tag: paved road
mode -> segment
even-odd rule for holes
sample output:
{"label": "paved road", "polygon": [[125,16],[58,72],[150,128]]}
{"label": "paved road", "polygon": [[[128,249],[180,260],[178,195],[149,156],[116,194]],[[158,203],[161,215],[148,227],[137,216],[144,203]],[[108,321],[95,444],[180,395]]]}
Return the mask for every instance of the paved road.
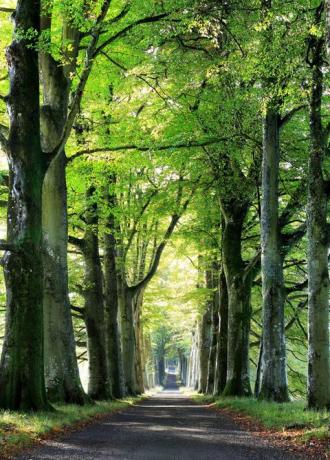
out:
{"label": "paved road", "polygon": [[279,450],[268,446],[265,442],[243,431],[232,421],[222,415],[203,406],[196,405],[177,391],[172,379],[164,391],[137,405],[129,408],[120,413],[115,414],[100,422],[56,440],[45,441],[43,446],[17,457],[22,460],[34,459],[83,460],[101,459],[152,460],[205,460],[209,459],[234,460],[258,460],[265,459],[288,460],[294,458]]}

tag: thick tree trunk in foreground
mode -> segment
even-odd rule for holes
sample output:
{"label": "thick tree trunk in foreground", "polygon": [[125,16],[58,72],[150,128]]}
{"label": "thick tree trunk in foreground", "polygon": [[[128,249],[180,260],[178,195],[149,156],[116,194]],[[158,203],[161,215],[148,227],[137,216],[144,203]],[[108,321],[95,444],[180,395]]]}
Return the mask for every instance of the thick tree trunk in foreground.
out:
{"label": "thick tree trunk in foreground", "polygon": [[327,210],[327,199],[323,175],[323,162],[327,145],[321,117],[323,76],[322,72],[323,60],[323,44],[320,40],[314,44],[314,62],[310,108],[311,147],[309,161],[308,192],[308,218],[307,222],[308,240],[308,281],[309,336],[308,371],[308,407],[315,409],[330,408],[330,373],[329,350],[329,284],[328,259]]}
{"label": "thick tree trunk in foreground", "polygon": [[103,287],[102,271],[99,253],[98,234],[98,226],[97,203],[92,201],[95,190],[92,186],[87,192],[87,210],[85,214],[86,224],[86,229],[84,237],[83,252],[85,263],[84,297],[85,299],[85,320],[86,324],[89,374],[88,393],[91,398],[98,400],[104,400],[111,397],[111,391],[107,359],[104,306]]}
{"label": "thick tree trunk in foreground", "polygon": [[[8,102],[10,121],[10,129],[8,145],[9,169],[9,195],[7,228],[8,244],[13,245],[12,250],[6,252],[3,260],[7,294],[6,328],[1,360],[0,377],[0,407],[15,410],[45,410],[49,408],[46,399],[44,379],[43,346],[43,311],[42,298],[43,280],[42,257],[42,218],[41,213],[42,189],[45,167],[45,163],[40,143],[39,102],[39,80],[38,57],[34,43],[29,43],[18,35],[7,50],[10,80],[10,91]],[[15,16],[15,31],[40,30],[40,4],[38,0],[18,0]]]}
{"label": "thick tree trunk in foreground", "polygon": [[[75,349],[75,344],[68,290],[67,241],[68,237],[67,210],[66,161],[64,151],[49,165],[43,187],[43,214],[42,218],[43,232],[44,254],[43,262],[45,267],[44,288],[44,297],[45,367],[46,386],[49,398],[53,401],[82,404],[87,400],[81,385]],[[41,54],[40,61],[44,98],[41,116],[41,129],[43,150],[48,153],[52,152],[60,140],[66,120],[70,85],[70,81],[66,76],[63,68],[49,54]],[[45,17],[42,24],[45,28],[50,27]],[[66,27],[67,39],[72,35]]]}
{"label": "thick tree trunk in foreground", "polygon": [[43,229],[44,255],[43,259],[45,268],[44,281],[44,300],[45,316],[44,320],[45,340],[45,371],[47,394],[52,401],[83,404],[86,397],[81,385],[75,349],[75,343],[68,292],[67,240],[66,188],[65,169],[65,158],[62,154],[51,164],[47,172],[43,188]]}
{"label": "thick tree trunk in foreground", "polygon": [[225,388],[223,394],[227,396],[231,395],[238,396],[251,396],[251,391],[249,373],[249,339],[251,308],[250,304],[251,280],[244,278],[244,265],[241,253],[241,242],[243,223],[246,212],[239,208],[231,215],[227,212],[225,227],[223,234],[223,264],[225,273],[228,296],[228,339],[227,362],[227,379]]}
{"label": "thick tree trunk in foreground", "polygon": [[278,402],[284,402],[289,400],[286,368],[286,354],[284,324],[284,294],[283,263],[281,252],[278,205],[279,186],[278,188],[280,155],[279,134],[279,114],[276,108],[268,107],[264,122],[263,153],[262,186],[261,233],[262,254],[261,258],[263,303],[263,339],[261,376],[259,398],[271,400]]}
{"label": "thick tree trunk in foreground", "polygon": [[223,269],[220,274],[219,289],[220,289],[219,298],[219,331],[217,347],[216,354],[217,352],[216,361],[215,379],[214,386],[214,395],[220,395],[223,391],[225,387],[226,383],[227,375],[227,357],[228,327],[228,298],[225,274]]}
{"label": "thick tree trunk in foreground", "polygon": [[118,318],[118,312],[119,308],[118,303],[119,299],[118,286],[118,276],[116,255],[116,250],[115,221],[113,211],[115,204],[115,196],[107,192],[105,198],[109,206],[108,215],[106,223],[106,230],[104,236],[104,266],[105,288],[105,309],[106,331],[106,337],[108,352],[108,358],[109,372],[111,380],[112,392],[113,397],[120,398],[124,395],[123,368],[121,348]]}

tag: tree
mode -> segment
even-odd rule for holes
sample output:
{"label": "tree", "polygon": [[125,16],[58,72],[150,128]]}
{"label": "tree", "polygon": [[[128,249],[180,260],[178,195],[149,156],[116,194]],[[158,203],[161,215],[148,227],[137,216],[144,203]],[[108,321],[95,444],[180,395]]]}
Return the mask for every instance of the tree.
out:
{"label": "tree", "polygon": [[[319,31],[310,36],[308,62],[312,72],[310,103],[310,126],[311,144],[308,168],[308,218],[307,222],[308,240],[308,293],[309,327],[308,376],[308,404],[310,408],[321,409],[330,407],[330,383],[329,334],[329,284],[328,261],[327,198],[323,169],[324,160],[327,149],[327,141],[329,133],[329,127],[324,126],[322,118],[323,71],[322,67],[324,63],[324,37],[322,33],[318,37]],[[315,27],[320,28],[323,15],[323,1],[316,10],[315,17]]]}
{"label": "tree", "polygon": [[[2,352],[0,372],[0,406],[6,409],[35,410],[45,410],[49,408],[46,398],[44,375],[43,346],[43,322],[42,291],[43,287],[41,214],[42,210],[42,186],[46,168],[45,156],[42,151],[40,140],[40,124],[38,50],[37,49],[40,32],[40,2],[37,0],[18,1],[15,16],[15,36],[7,52],[7,59],[10,77],[10,93],[8,99],[8,107],[10,115],[9,141],[1,139],[9,159],[9,190],[7,244],[2,247],[6,250],[4,262],[7,296],[7,313],[5,338]],[[29,30],[34,32],[31,37],[28,33]]]}

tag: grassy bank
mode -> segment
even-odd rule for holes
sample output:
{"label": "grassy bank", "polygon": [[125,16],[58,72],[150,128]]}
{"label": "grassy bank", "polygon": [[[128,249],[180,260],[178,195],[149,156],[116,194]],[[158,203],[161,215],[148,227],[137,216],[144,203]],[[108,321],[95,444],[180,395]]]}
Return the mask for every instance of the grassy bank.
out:
{"label": "grassy bank", "polygon": [[194,398],[197,402],[208,404],[213,403],[216,408],[224,408],[248,415],[268,429],[279,431],[286,431],[295,430],[298,438],[302,441],[307,441],[313,438],[322,440],[329,438],[330,413],[325,411],[318,412],[314,411],[306,410],[306,403],[302,401],[297,401],[280,404],[263,401],[259,401],[251,398],[215,398],[211,396],[203,395],[195,395]]}
{"label": "grassy bank", "polygon": [[82,406],[72,405],[55,405],[56,412],[32,413],[26,413],[7,411],[0,411],[0,458],[22,448],[26,448],[43,438],[54,434],[63,432],[70,429],[89,422],[94,419],[125,408],[137,402],[140,398],[127,398],[122,400],[107,402],[98,402],[93,405]]}

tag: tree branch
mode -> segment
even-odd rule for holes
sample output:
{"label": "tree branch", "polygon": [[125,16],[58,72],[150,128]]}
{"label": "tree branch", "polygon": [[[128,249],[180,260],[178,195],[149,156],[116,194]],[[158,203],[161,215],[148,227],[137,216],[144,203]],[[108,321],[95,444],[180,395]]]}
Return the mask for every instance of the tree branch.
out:
{"label": "tree branch", "polygon": [[76,237],[69,235],[68,238],[68,242],[73,245],[82,250],[83,250],[85,243],[85,241]]}
{"label": "tree branch", "polygon": [[[145,277],[138,283],[130,288],[134,295],[136,294],[146,287],[155,274],[157,270],[164,250],[175,229],[177,224],[182,216],[186,210],[197,188],[199,181],[199,179],[193,188],[191,193],[187,200],[183,204],[180,211],[172,215],[171,220],[169,224],[161,242],[156,249],[154,258],[149,270]],[[180,181],[178,192],[178,199],[180,199],[182,192],[182,181]]]}
{"label": "tree branch", "polygon": [[120,38],[125,36],[135,27],[141,24],[144,24],[156,22],[165,18],[169,16],[172,12],[166,12],[168,13],[163,13],[158,15],[142,18],[135,21],[124,28],[105,41],[95,49],[94,56],[92,57],[96,57],[102,50],[115,41]]}
{"label": "tree branch", "polygon": [[14,13],[15,11],[15,9],[13,8],[0,6],[0,12],[9,13]]}
{"label": "tree branch", "polygon": [[79,151],[73,155],[67,158],[67,164],[82,156],[86,155],[90,155],[96,153],[109,152],[113,152],[126,150],[149,151],[155,150],[156,151],[160,151],[173,149],[180,148],[194,148],[203,147],[215,144],[228,139],[226,138],[213,138],[202,141],[192,141],[180,142],[176,144],[159,145],[151,146],[141,146],[134,144],[130,144],[119,146],[111,146],[99,148],[90,149],[86,149]]}
{"label": "tree branch", "polygon": [[303,109],[307,107],[307,104],[303,104],[301,105],[296,107],[280,118],[279,122],[279,126],[280,128],[284,126],[286,124],[293,118],[296,113]]}
{"label": "tree branch", "polygon": [[73,96],[72,101],[69,106],[67,119],[62,136],[58,144],[50,155],[50,162],[56,158],[63,150],[70,135],[75,118],[79,110],[80,105],[86,84],[92,69],[95,51],[97,48],[98,41],[100,36],[102,23],[109,9],[112,0],[104,0],[101,11],[95,22],[94,26],[91,33],[91,39],[86,51],[84,64],[79,82]]}
{"label": "tree branch", "polygon": [[8,151],[9,146],[8,145],[8,141],[6,136],[8,132],[8,130],[4,125],[0,124],[0,148],[2,148],[6,154]]}

